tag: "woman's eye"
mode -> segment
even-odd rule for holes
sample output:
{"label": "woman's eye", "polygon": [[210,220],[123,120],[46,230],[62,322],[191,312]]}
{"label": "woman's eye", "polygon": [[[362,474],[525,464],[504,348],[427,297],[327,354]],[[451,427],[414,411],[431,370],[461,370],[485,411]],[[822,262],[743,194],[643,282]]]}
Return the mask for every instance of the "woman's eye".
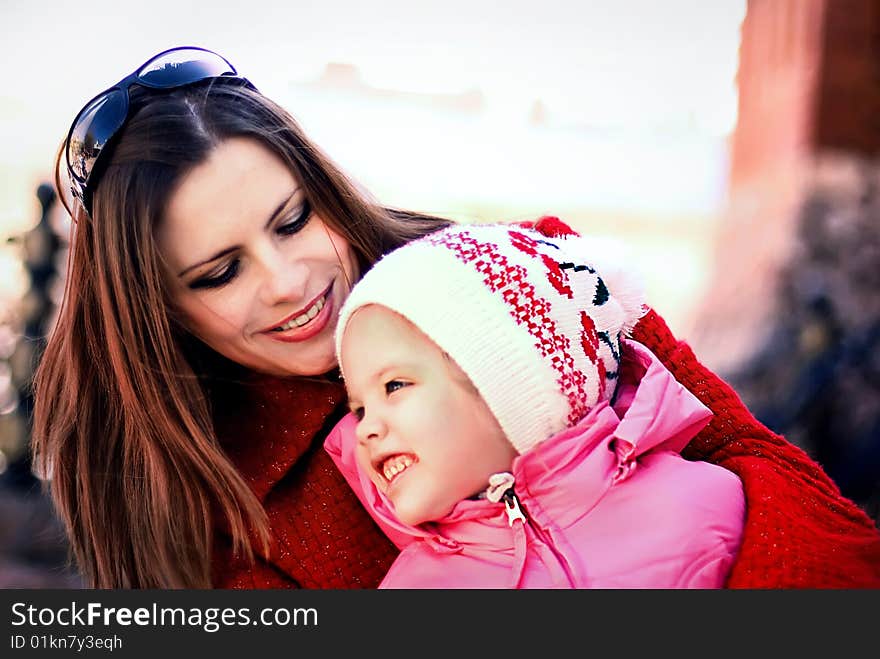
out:
{"label": "woman's eye", "polygon": [[239,259],[234,259],[224,270],[217,275],[203,277],[196,280],[189,284],[189,288],[194,290],[201,289],[221,287],[230,281],[237,275],[239,267]]}
{"label": "woman's eye", "polygon": [[385,384],[385,390],[388,395],[402,388],[406,387],[409,383],[398,380],[391,380]]}
{"label": "woman's eye", "polygon": [[311,207],[308,201],[305,201],[302,206],[299,213],[290,221],[280,225],[277,227],[276,232],[280,235],[293,235],[302,229],[308,221],[311,215]]}

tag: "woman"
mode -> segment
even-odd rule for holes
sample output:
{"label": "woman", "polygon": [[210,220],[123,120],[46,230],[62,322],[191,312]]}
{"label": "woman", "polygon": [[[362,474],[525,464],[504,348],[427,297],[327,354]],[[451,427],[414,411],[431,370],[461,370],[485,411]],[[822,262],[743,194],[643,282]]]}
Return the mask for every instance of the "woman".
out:
{"label": "woman", "polygon": [[[386,208],[365,196],[320,152],[285,111],[256,91],[224,58],[205,50],[182,48],[160,53],[115,86],[89,102],[74,121],[62,153],[75,195],[75,224],[65,300],[36,377],[35,463],[51,476],[51,490],[82,572],[92,586],[123,588],[220,587],[374,587],[397,554],[359,504],[320,446],[345,412],[344,392],[332,352],[337,313],[351,286],[383,253],[448,224],[447,220]],[[685,344],[677,343],[659,317],[652,313],[636,327],[635,338],[650,347],[686,386],[716,412],[713,422],[688,448],[689,453],[737,472],[745,486],[748,511],[743,549],[729,586],[847,586],[880,583],[880,539],[872,523],[803,453],[757,424],[730,389],[698,363]],[[569,231],[559,220],[544,217],[535,227],[549,235]],[[782,535],[776,525],[781,518],[795,523]]]}

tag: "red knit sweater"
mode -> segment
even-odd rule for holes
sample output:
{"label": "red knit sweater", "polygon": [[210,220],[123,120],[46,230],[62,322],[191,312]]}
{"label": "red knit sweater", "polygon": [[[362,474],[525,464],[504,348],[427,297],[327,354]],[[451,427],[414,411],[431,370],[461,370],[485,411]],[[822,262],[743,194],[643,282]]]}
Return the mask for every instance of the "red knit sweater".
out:
{"label": "red knit sweater", "polygon": [[[239,387],[237,395],[218,410],[215,420],[219,439],[266,508],[273,535],[269,562],[259,559],[253,566],[231,554],[228,537],[219,532],[212,564],[215,583],[219,588],[375,588],[395,557],[396,550],[367,515],[321,447],[326,434],[345,411],[342,383],[261,377]],[[676,340],[660,316],[651,310],[635,327],[634,338],[650,348],[683,384],[715,412],[712,422],[685,448],[684,457],[714,462],[736,473],[743,482],[748,506],[743,543],[727,585],[736,588],[829,588],[880,587],[880,531],[857,505],[842,496],[833,481],[801,450],[768,430],[751,415],[733,390],[698,361],[687,344]],[[571,234],[571,229],[556,218],[545,217],[534,226],[547,235]]]}

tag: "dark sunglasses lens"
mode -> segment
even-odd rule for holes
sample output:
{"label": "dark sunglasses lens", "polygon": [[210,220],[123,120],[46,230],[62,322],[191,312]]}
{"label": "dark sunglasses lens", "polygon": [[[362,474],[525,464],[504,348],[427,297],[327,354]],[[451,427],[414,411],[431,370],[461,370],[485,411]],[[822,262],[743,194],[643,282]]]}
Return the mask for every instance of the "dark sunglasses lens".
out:
{"label": "dark sunglasses lens", "polygon": [[217,54],[205,51],[189,49],[182,49],[169,52],[154,59],[149,62],[136,73],[139,81],[150,86],[161,88],[168,88],[186,84],[212,77],[216,77],[226,74],[235,74],[234,69],[221,57]]}
{"label": "dark sunglasses lens", "polygon": [[71,133],[67,151],[68,164],[73,174],[81,180],[86,181],[95,161],[108,140],[119,130],[126,118],[126,93],[120,90],[115,89],[94,100],[80,115]]}

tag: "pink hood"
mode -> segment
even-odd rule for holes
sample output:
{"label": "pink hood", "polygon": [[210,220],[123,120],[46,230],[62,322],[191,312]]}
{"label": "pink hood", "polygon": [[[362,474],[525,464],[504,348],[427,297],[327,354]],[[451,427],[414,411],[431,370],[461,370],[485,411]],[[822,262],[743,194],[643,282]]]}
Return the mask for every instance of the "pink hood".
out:
{"label": "pink hood", "polygon": [[[443,520],[415,527],[398,522],[391,504],[355,466],[356,420],[351,414],[340,421],[325,441],[325,448],[365,506],[388,537],[404,551],[389,571],[381,587],[485,587],[517,585],[523,587],[720,587],[740,541],[744,506],[741,484],[732,473],[709,464],[684,461],[677,453],[707,424],[712,413],[685,389],[647,348],[632,340],[624,341],[617,398],[613,407],[603,401],[575,426],[553,436],[515,459],[512,469],[515,490],[529,518],[529,524],[509,526],[504,504],[481,500],[462,500]],[[705,544],[722,549],[707,553]],[[517,536],[517,527],[524,527],[525,536]]]}

